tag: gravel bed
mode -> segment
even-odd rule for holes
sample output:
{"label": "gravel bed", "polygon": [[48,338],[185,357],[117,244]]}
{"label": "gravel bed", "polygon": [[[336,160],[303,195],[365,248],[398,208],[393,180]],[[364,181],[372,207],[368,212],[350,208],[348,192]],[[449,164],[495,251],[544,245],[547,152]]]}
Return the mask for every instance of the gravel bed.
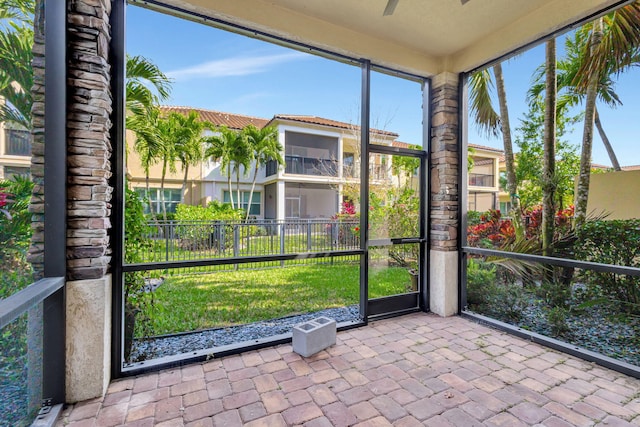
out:
{"label": "gravel bed", "polygon": [[337,323],[355,321],[359,320],[359,309],[357,305],[347,307],[327,309],[316,312],[279,318],[243,325],[172,335],[161,336],[138,340],[134,340],[130,357],[131,362],[137,362],[217,347],[270,337],[291,332],[293,326],[313,319],[322,316],[334,319]]}
{"label": "gravel bed", "polygon": [[569,311],[566,318],[568,331],[559,335],[553,333],[552,329],[547,320],[546,311],[542,304],[537,302],[532,298],[528,306],[523,310],[521,319],[517,321],[491,313],[480,313],[515,326],[550,337],[555,338],[570,344],[626,362],[636,366],[640,366],[640,318],[631,316],[624,322],[615,320],[610,310],[603,306],[593,306],[577,312]]}

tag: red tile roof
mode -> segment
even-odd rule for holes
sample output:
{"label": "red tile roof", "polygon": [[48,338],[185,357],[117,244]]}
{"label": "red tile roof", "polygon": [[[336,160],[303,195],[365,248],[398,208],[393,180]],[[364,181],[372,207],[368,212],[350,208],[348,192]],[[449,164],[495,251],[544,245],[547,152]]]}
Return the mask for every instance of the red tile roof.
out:
{"label": "red tile roof", "polygon": [[392,146],[394,147],[403,148],[412,149],[412,147],[420,144],[410,144],[405,142],[397,141],[392,141]]}
{"label": "red tile roof", "polygon": [[[278,114],[271,120],[285,120],[318,125],[351,130],[358,130],[361,128],[354,124],[327,119],[315,116],[301,115],[284,115]],[[375,129],[371,129],[372,132],[379,135],[383,135],[397,137],[398,133]]]}
{"label": "red tile roof", "polygon": [[620,168],[624,171],[627,171],[640,170],[640,165],[633,165],[629,166],[624,166]]}
{"label": "red tile roof", "polygon": [[503,153],[503,151],[502,149],[486,146],[475,144],[469,143],[468,146],[469,147],[477,149],[488,150],[486,151],[491,151],[499,153]]}
{"label": "red tile roof", "polygon": [[231,129],[240,130],[250,124],[260,128],[264,127],[270,121],[266,119],[242,115],[215,111],[190,107],[176,106],[161,106],[160,109],[164,112],[175,112],[183,114],[187,114],[191,111],[197,112],[202,120],[208,121],[217,126],[226,126]]}

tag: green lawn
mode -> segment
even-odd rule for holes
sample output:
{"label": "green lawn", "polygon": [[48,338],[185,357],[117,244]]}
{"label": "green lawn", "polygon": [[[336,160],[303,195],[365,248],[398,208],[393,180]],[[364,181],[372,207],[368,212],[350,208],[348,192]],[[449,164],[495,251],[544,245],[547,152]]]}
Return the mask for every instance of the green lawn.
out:
{"label": "green lawn", "polygon": [[[255,322],[295,314],[312,312],[328,308],[341,307],[359,303],[359,265],[355,263],[317,264],[255,270],[243,270],[167,277],[164,283],[154,293],[154,308],[151,314],[151,335],[159,335]],[[410,278],[405,268],[391,267],[370,272],[370,299],[405,292]]]}

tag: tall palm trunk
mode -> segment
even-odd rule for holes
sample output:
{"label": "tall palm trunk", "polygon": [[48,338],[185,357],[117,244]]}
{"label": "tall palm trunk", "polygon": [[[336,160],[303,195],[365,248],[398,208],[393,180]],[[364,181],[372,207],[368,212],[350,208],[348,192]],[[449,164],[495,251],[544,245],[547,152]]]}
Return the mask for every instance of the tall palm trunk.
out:
{"label": "tall palm trunk", "polygon": [[512,208],[511,215],[516,226],[516,237],[520,238],[524,237],[524,229],[520,209],[519,197],[517,193],[517,185],[515,171],[515,163],[513,151],[513,147],[510,129],[510,123],[504,81],[501,64],[497,63],[493,68],[496,81],[496,88],[499,102],[501,127],[503,138],[505,157],[507,181],[507,189],[510,195],[511,204]]}
{"label": "tall palm trunk", "polygon": [[248,221],[250,213],[251,206],[253,195],[255,189],[259,167],[260,163],[256,160],[256,163],[254,171],[254,176],[252,181],[252,185],[249,196],[248,202],[247,213],[246,211],[245,221]]}
{"label": "tall palm trunk", "polygon": [[230,201],[232,209],[235,209],[235,205],[233,196],[232,185],[231,169],[229,164],[227,171],[228,188],[229,192]]}
{"label": "tall palm trunk", "polygon": [[184,166],[184,173],[182,186],[181,193],[181,203],[184,204],[185,200],[185,194],[186,190],[187,182],[189,167],[189,163],[185,161]]}
{"label": "tall palm trunk", "polygon": [[163,218],[166,222],[167,217],[166,212],[166,207],[164,201],[164,189],[166,173],[167,165],[167,160],[166,158],[163,162],[162,172],[161,177],[160,198],[161,206],[162,208]]}
{"label": "tall palm trunk", "polygon": [[610,160],[615,171],[622,171],[616,155],[610,142],[605,132],[601,122],[597,107],[595,107],[595,113],[594,122],[597,129],[602,140]]}
{"label": "tall palm trunk", "polygon": [[240,169],[241,165],[238,165],[236,169],[236,193],[237,197],[236,202],[238,209],[240,209],[242,205],[240,198]]}
{"label": "tall palm trunk", "polygon": [[[585,111],[581,157],[580,168],[577,191],[575,198],[575,228],[579,230],[586,220],[590,180],[593,137],[593,133],[599,77],[599,73],[593,73],[589,79],[586,92]],[[593,32],[589,49],[593,52],[598,48],[603,36],[602,30],[603,26],[602,17],[593,21]]]}
{"label": "tall palm trunk", "polygon": [[[544,149],[542,182],[543,198],[542,227],[542,245],[543,255],[548,256],[552,256],[552,248],[554,232],[555,218],[555,193],[556,189],[555,170],[555,148],[556,126],[556,96],[557,92],[556,73],[556,48],[555,39],[553,38],[546,42],[546,72],[545,95],[544,136]],[[553,269],[546,269],[545,278],[548,282],[552,280]]]}

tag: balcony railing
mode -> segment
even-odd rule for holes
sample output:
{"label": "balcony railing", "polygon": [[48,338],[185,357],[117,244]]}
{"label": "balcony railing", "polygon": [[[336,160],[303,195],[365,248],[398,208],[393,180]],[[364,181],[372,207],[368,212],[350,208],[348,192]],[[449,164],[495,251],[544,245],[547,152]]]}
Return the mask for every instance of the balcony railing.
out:
{"label": "balcony railing", "polygon": [[471,173],[469,176],[469,186],[488,187],[494,187],[494,176],[489,174],[484,174]]}
{"label": "balcony railing", "polygon": [[31,134],[27,131],[11,129],[5,129],[5,155],[27,156],[31,156]]}
{"label": "balcony railing", "polygon": [[337,176],[338,166],[337,160],[312,158],[296,156],[286,155],[285,158],[286,165],[285,169],[285,173],[294,174],[327,176]]}
{"label": "balcony railing", "polygon": [[[378,180],[385,180],[389,178],[388,172],[385,166],[381,165],[370,165],[369,170],[369,175],[371,179]],[[343,178],[359,178],[360,174],[359,168],[352,165],[343,165]]]}

